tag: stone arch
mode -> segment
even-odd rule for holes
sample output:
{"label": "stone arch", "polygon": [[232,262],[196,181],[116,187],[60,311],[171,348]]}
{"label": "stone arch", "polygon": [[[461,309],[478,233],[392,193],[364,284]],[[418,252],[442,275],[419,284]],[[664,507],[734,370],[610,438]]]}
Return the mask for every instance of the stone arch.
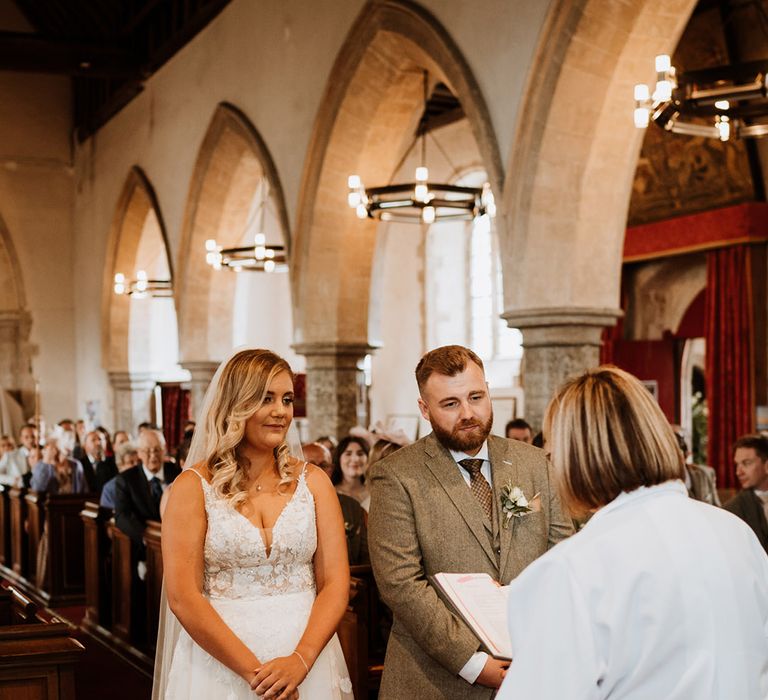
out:
{"label": "stone arch", "polygon": [[651,82],[654,54],[672,53],[697,0],[641,0],[629,3],[616,3],[611,0],[558,0],[551,5],[532,65],[520,110],[508,168],[510,173],[502,199],[507,220],[504,262],[505,278],[515,281],[505,287],[505,304],[511,325],[525,323],[526,318],[546,309],[568,307],[594,319],[596,325],[607,325],[615,316],[618,303],[623,242],[633,179],[644,132],[635,129],[632,120],[632,86],[638,82]]}
{"label": "stone arch", "polygon": [[266,179],[277,226],[290,257],[291,249],[290,230],[283,192],[275,165],[266,144],[254,126],[239,109],[229,103],[221,103],[217,107],[200,148],[190,184],[178,257],[178,277],[176,300],[179,323],[181,363],[193,373],[202,364],[209,368],[212,361],[221,360],[230,348],[233,317],[231,304],[235,291],[236,275],[218,272],[209,267],[205,260],[205,240],[214,239],[226,246],[238,245],[245,226],[250,205],[262,180]]}
{"label": "stone arch", "polygon": [[[118,201],[109,236],[103,284],[102,317],[102,357],[105,368],[113,374],[131,371],[130,346],[129,342],[131,322],[131,301],[129,297],[113,294],[113,283],[115,272],[122,272],[127,275],[134,274],[141,251],[154,257],[160,257],[163,270],[173,282],[173,272],[166,231],[156,195],[147,177],[139,167],[134,166],[129,173]],[[157,250],[142,251],[142,242],[146,245],[148,227],[155,233],[159,228],[160,236],[149,244]]]}
{"label": "stone arch", "polygon": [[422,113],[422,70],[427,69],[432,80],[445,82],[461,102],[494,190],[500,192],[503,185],[503,171],[496,138],[482,93],[461,51],[435,17],[416,4],[402,0],[380,0],[367,3],[350,30],[331,71],[314,128],[302,180],[293,251],[294,318],[299,351],[310,353],[321,346],[344,344],[363,353],[368,344],[369,293],[376,238],[377,222],[359,220],[346,204],[347,176],[358,172],[366,183],[389,181]]}
{"label": "stone arch", "polygon": [[672,54],[697,0],[640,0],[623,4],[606,0],[556,0],[550,4],[519,109],[508,165],[509,176],[499,204],[507,225],[501,230],[505,317],[509,325],[523,330],[527,419],[535,425],[540,423],[545,406],[561,381],[570,374],[598,364],[601,333],[605,326],[613,325],[618,315],[623,244],[633,179],[644,135],[632,125],[633,84],[653,81],[653,57],[660,53]]}

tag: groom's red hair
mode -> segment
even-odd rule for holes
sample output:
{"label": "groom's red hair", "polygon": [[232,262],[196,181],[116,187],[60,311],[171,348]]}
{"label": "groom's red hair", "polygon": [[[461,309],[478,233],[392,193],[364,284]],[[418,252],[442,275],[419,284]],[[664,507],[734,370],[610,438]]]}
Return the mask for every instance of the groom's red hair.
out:
{"label": "groom's red hair", "polygon": [[434,373],[452,377],[462,372],[466,369],[468,362],[472,362],[484,370],[483,362],[478,355],[468,348],[458,345],[448,345],[437,348],[426,353],[421,359],[417,365],[415,372],[418,387],[421,394],[429,377]]}

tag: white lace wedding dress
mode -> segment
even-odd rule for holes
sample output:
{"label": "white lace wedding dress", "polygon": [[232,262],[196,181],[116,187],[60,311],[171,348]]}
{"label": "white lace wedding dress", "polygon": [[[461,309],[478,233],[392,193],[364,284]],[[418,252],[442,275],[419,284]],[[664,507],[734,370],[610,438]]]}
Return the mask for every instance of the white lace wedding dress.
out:
{"label": "white lace wedding dress", "polygon": [[[295,492],[272,528],[271,546],[268,551],[262,531],[215,493],[214,489],[199,473],[204,494],[208,525],[204,551],[205,566],[204,593],[224,621],[261,661],[291,654],[303,633],[316,595],[313,562],[317,541],[314,500],[302,470]],[[165,696],[169,700],[253,700],[257,697],[246,682],[203,650],[182,629],[173,654]],[[320,655],[299,688],[301,700],[346,700],[352,698],[352,689],[338,639],[335,634]]]}

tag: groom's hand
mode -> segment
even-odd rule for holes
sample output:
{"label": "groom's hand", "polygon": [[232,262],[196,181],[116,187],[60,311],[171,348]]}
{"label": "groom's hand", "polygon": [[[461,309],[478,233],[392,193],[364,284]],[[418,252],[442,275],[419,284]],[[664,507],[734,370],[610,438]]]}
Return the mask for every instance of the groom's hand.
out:
{"label": "groom's hand", "polygon": [[475,682],[476,684],[492,688],[499,688],[506,674],[508,668],[511,662],[498,660],[489,656],[483,669]]}

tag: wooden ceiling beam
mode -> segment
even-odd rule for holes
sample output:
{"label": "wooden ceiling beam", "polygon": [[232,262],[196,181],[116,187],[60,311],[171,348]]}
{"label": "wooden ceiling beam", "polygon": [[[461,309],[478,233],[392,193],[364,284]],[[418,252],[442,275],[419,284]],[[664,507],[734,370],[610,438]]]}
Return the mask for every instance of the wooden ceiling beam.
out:
{"label": "wooden ceiling beam", "polygon": [[14,32],[0,32],[0,70],[7,71],[43,73],[88,77],[134,77],[140,74],[140,69],[129,51],[118,47],[91,43],[60,40],[45,38],[34,34]]}

